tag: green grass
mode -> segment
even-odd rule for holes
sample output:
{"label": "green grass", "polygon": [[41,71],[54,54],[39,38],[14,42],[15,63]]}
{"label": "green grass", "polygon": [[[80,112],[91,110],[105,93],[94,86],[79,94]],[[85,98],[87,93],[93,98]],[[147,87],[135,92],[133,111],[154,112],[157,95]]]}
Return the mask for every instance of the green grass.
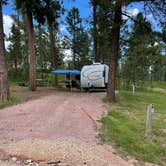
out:
{"label": "green grass", "polygon": [[153,81],[152,84],[153,87],[162,88],[162,89],[166,89],[166,82],[164,81],[159,81],[161,82],[157,81]]}
{"label": "green grass", "polygon": [[9,106],[17,104],[19,101],[15,96],[11,96],[9,101],[5,103],[0,103],[0,109],[2,109]]}
{"label": "green grass", "polygon": [[[48,74],[47,79],[48,82],[49,80],[49,85],[52,86],[54,86],[54,79],[55,75],[51,74]],[[59,83],[67,78],[65,78],[65,75],[64,75],[58,75],[57,78],[58,76],[58,81]]]}
{"label": "green grass", "polygon": [[[162,165],[166,165],[166,134],[161,132],[160,129],[166,129],[166,93],[158,92],[137,92],[135,95],[130,92],[126,91],[120,91],[117,96],[118,103],[111,105],[107,104],[108,111],[109,111],[107,116],[101,119],[102,126],[100,134],[100,138],[105,142],[109,142],[118,147],[119,151],[124,154],[128,154],[133,156],[137,159],[142,161],[150,162]],[[155,112],[153,118],[153,134],[152,139],[150,142],[144,137],[145,133],[146,114],[147,106],[151,103],[153,103],[155,107]]]}

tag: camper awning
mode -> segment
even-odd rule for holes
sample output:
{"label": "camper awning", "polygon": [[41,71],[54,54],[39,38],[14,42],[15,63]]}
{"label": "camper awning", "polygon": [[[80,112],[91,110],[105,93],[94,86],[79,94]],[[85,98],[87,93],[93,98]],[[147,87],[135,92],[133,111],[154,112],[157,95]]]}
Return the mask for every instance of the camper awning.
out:
{"label": "camper awning", "polygon": [[80,75],[81,72],[78,70],[63,70],[57,69],[59,70],[55,70],[51,71],[52,74],[59,75]]}

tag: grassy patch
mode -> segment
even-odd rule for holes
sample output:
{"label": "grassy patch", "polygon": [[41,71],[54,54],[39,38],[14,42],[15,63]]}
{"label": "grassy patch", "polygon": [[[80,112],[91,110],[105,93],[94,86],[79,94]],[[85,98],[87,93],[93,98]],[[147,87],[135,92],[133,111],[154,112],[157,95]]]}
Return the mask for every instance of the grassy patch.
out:
{"label": "grassy patch", "polygon": [[0,103],[0,109],[2,109],[9,106],[17,104],[19,101],[15,96],[11,96],[9,101],[6,103]]}
{"label": "grassy patch", "polygon": [[154,87],[163,88],[161,89],[166,89],[166,82],[164,81],[159,81],[161,82],[157,81],[153,81],[152,86]]}
{"label": "grassy patch", "polygon": [[[135,95],[130,92],[126,91],[122,91],[117,94],[117,98],[118,102],[114,105],[107,104],[108,111],[109,111],[107,116],[101,119],[102,126],[100,134],[100,138],[104,141],[113,143],[120,151],[136,157],[136,159],[163,165],[166,163],[166,134],[159,131],[162,129],[166,129],[166,112],[165,114],[166,107],[166,103],[165,101],[166,97],[166,93],[152,92],[137,92]],[[152,140],[150,143],[144,138],[145,128],[146,112],[147,106],[152,102],[155,106],[155,111],[153,121],[153,135]]]}

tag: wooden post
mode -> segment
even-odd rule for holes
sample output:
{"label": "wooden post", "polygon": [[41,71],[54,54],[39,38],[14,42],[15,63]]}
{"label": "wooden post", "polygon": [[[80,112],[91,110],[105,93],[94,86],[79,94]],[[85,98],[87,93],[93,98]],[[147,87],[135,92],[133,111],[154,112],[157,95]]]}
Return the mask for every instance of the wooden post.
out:
{"label": "wooden post", "polygon": [[70,90],[72,93],[72,77],[70,73]]}
{"label": "wooden post", "polygon": [[145,137],[147,138],[151,138],[152,134],[152,121],[154,110],[154,105],[152,104],[150,104],[147,109],[147,113],[146,126]]}
{"label": "wooden post", "polygon": [[132,86],[133,94],[135,94],[135,85],[133,84]]}

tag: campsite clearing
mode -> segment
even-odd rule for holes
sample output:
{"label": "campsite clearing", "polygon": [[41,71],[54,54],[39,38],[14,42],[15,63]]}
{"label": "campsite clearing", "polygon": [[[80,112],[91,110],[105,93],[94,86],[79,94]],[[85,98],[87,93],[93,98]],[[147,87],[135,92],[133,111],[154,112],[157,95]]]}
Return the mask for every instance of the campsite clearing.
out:
{"label": "campsite clearing", "polygon": [[[72,166],[78,165],[99,166],[103,165],[108,166],[132,166],[135,164],[139,165],[139,162],[135,160],[131,157],[126,159],[120,157],[114,149],[109,145],[102,145],[97,137],[99,136],[95,126],[100,127],[98,121],[105,112],[105,108],[101,100],[105,93],[97,93],[73,92],[59,91],[51,88],[39,88],[35,93],[27,91],[26,88],[20,87],[15,87],[13,92],[23,99],[18,102],[23,102],[23,103],[13,106],[5,108],[0,110],[0,160],[6,159],[5,164],[2,160],[2,165],[11,166],[15,165],[19,166],[23,166],[28,158],[42,166],[43,161],[47,162],[52,161],[61,161],[61,163],[66,163]],[[16,156],[16,160],[21,164],[11,161],[12,156]],[[3,157],[4,152],[10,157]]]}
{"label": "campsite clearing", "polygon": [[[100,118],[104,112],[104,108],[101,99],[104,94],[102,93],[91,93],[69,92],[57,91],[55,90],[49,91],[47,96],[41,97],[43,95],[37,95],[37,93],[41,94],[40,89],[32,95],[33,93],[28,92],[24,88],[24,94],[19,94],[25,96],[29,93],[30,98],[33,99],[23,103],[0,110],[0,149],[2,149],[8,154],[12,156],[25,156],[25,158],[31,159],[37,161],[45,160],[46,161],[60,161],[64,163],[68,163],[71,165],[85,165],[84,162],[88,165],[94,165],[96,162],[99,165],[110,165],[114,166],[121,165],[128,166],[128,162],[118,156],[112,148],[111,146],[101,145],[97,138],[98,134],[95,125],[96,120],[100,119]],[[33,100],[35,98],[40,96],[40,98]]]}

